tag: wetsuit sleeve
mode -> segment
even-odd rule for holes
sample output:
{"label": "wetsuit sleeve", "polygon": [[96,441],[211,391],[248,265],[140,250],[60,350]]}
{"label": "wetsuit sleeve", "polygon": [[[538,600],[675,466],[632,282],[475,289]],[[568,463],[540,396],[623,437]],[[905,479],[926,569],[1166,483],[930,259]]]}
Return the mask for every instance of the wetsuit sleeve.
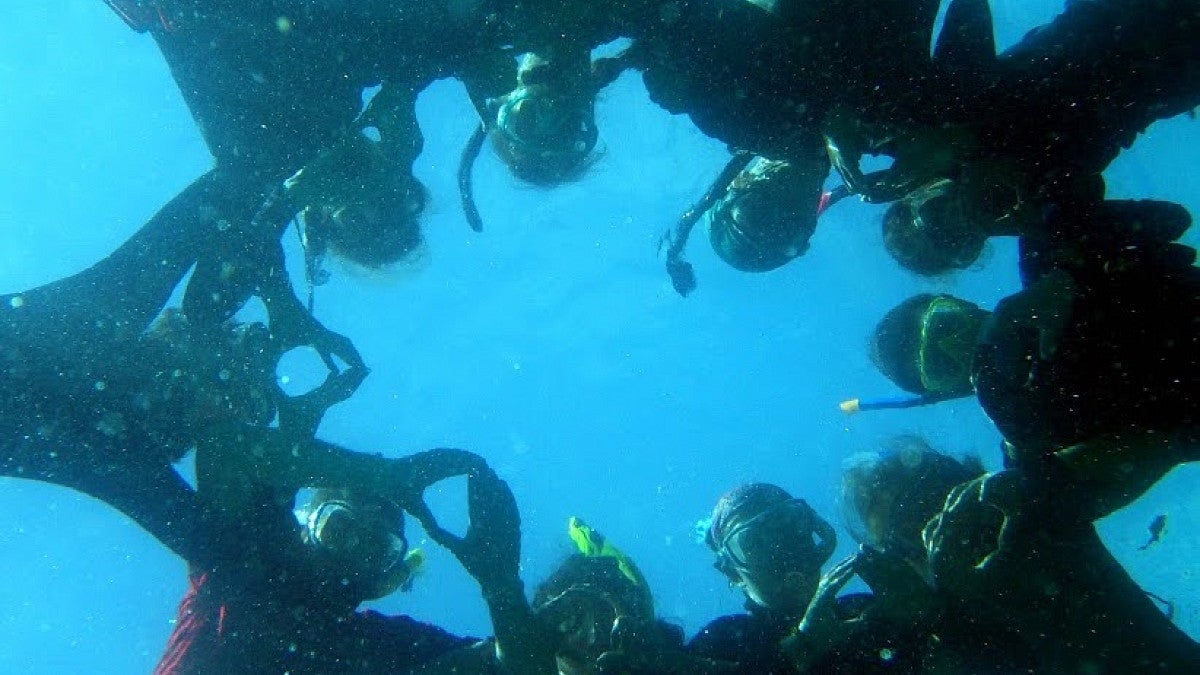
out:
{"label": "wetsuit sleeve", "polygon": [[485,125],[490,128],[495,124],[494,113],[488,111],[487,100],[500,97],[508,93],[517,86],[517,64],[511,53],[498,51],[483,51],[467,58],[459,70],[459,75],[466,89],[473,106]]}
{"label": "wetsuit sleeve", "polygon": [[216,430],[197,445],[196,464],[198,482],[206,500],[219,505],[221,509],[237,512],[246,506],[242,501],[251,496],[254,486],[269,485],[281,494],[291,494],[304,487],[346,487],[377,493],[395,490],[396,461],[372,454],[356,452],[316,439],[298,439],[277,429],[263,428],[239,425]]}
{"label": "wetsuit sleeve", "polygon": [[[1074,168],[1098,174],[1151,123],[1188,111],[1200,103],[1200,40],[1196,40],[1197,24],[1195,0],[1093,0],[1067,3],[1064,12],[1049,23],[1034,30],[1000,56],[997,85],[975,97],[988,121],[988,134],[996,146],[1023,153],[1032,160],[1047,158],[1055,164],[1049,168]],[[986,110],[1003,111],[1004,115],[986,114]]]}

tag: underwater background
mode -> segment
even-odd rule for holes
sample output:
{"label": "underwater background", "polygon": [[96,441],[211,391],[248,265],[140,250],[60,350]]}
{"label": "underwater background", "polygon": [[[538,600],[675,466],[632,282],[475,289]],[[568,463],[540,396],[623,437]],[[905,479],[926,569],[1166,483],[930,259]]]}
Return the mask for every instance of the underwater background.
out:
{"label": "underwater background", "polygon": [[[894,433],[921,433],[939,450],[981,456],[990,469],[999,466],[999,436],[972,398],[914,410],[843,415],[836,404],[847,398],[898,393],[868,360],[868,334],[885,311],[917,291],[950,291],[987,307],[1017,289],[1015,242],[995,239],[977,268],[929,282],[904,272],[883,252],[878,207],[846,201],[823,216],[808,254],[777,271],[755,276],[725,267],[698,232],[687,251],[701,285],[687,300],[675,295],[656,250],[657,237],[701,194],[729,156],[724,147],[648,101],[638,73],[627,73],[600,96],[597,113],[603,151],[580,181],[546,191],[513,179],[488,146],[476,167],[476,194],[487,229],[474,234],[461,215],[453,173],[476,119],[459,82],[443,80],[423,93],[418,109],[427,144],[415,170],[433,194],[423,221],[427,247],[414,263],[381,275],[334,267],[331,282],[316,289],[317,318],[355,342],[373,371],[353,399],[330,410],[319,435],[356,450],[401,455],[436,446],[464,447],[483,454],[512,485],[521,508],[524,530],[523,577],[531,588],[568,552],[567,517],[581,516],[633,556],[652,584],[659,615],[693,632],[713,617],[740,609],[741,596],[716,572],[693,530],[723,492],[744,481],[781,483],[839,526],[839,556],[854,549],[837,504],[841,466],[854,454],[876,450]],[[21,290],[77,272],[108,254],[211,163],[210,157],[151,37],[136,34],[97,0],[8,0],[0,37],[0,293]],[[0,477],[0,673],[148,673],[161,654],[186,585],[185,564],[113,509],[64,488]],[[1200,638],[1200,557],[1194,544],[1200,525],[1199,469],[1179,468],[1143,499],[1099,524],[1105,541],[1144,588],[1176,602],[1176,622]],[[1186,116],[1158,124],[1108,170],[1110,196],[1168,198],[1200,214],[1199,126]],[[374,604],[471,635],[489,633],[486,611],[473,581],[409,519],[410,539],[429,553],[425,574],[411,591]],[[992,0],[1001,49],[1061,10],[1062,0]],[[451,522],[463,522],[463,484],[436,487],[435,509]],[[281,363],[280,374],[302,387],[313,364],[301,357]],[[1168,515],[1163,541],[1141,552],[1153,517]],[[300,261],[295,233],[288,233],[290,263]],[[299,264],[293,266],[297,290],[305,292]],[[1200,246],[1200,227],[1185,238]]]}

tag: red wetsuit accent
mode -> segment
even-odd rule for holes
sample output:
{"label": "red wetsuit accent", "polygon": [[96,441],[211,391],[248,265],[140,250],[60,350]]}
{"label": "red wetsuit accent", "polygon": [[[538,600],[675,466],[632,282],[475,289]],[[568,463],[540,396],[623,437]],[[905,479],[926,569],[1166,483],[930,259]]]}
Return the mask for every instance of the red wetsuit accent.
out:
{"label": "red wetsuit accent", "polygon": [[828,191],[823,191],[820,197],[817,206],[817,215],[819,216],[824,213],[831,204],[832,198],[832,192]]}
{"label": "red wetsuit accent", "polygon": [[189,588],[179,607],[175,628],[169,639],[163,656],[154,670],[152,675],[192,675],[202,672],[204,667],[217,652],[219,639],[222,632],[226,609],[209,587],[209,572],[189,574]]}

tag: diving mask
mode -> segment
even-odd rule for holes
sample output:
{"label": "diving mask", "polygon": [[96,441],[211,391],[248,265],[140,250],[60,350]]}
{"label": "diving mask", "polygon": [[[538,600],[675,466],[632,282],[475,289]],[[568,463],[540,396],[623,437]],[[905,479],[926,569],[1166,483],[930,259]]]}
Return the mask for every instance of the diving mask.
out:
{"label": "diving mask", "polygon": [[974,351],[982,325],[983,311],[974,305],[950,296],[937,296],[921,315],[917,368],[923,389],[928,393],[943,396],[969,395],[972,391],[971,376]]}
{"label": "diving mask", "polygon": [[574,98],[553,96],[544,86],[522,86],[501,99],[497,106],[495,141],[501,153],[518,176],[536,183],[556,182],[565,178],[582,166],[598,141],[598,133],[590,101],[578,101]]}
{"label": "diving mask", "polygon": [[[741,577],[743,572],[768,569],[780,569],[800,559],[818,568],[832,555],[836,540],[831,527],[802,499],[795,498],[780,502],[733,526],[719,542],[717,548],[718,560],[713,566],[730,578]],[[801,545],[795,545],[797,539]]]}
{"label": "diving mask", "polygon": [[[366,513],[349,501],[341,499],[326,499],[309,508],[297,510],[297,515],[303,529],[303,538],[312,548],[333,560],[337,567],[348,572],[347,576],[361,583],[364,596],[369,599],[385,596],[399,589],[407,590],[424,557],[420,549],[410,551],[402,530],[402,520],[391,526],[382,518],[393,514],[384,512],[377,514]],[[396,513],[397,517],[403,519],[402,514]]]}

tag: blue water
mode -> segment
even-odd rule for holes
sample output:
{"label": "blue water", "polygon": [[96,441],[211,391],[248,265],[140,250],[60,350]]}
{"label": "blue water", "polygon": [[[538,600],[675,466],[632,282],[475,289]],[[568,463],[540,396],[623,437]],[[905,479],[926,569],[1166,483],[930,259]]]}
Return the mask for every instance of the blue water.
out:
{"label": "blue water", "polygon": [[[427,251],[411,268],[379,277],[336,268],[331,282],[317,290],[317,316],[356,342],[373,371],[354,399],[330,411],[320,435],[359,450],[399,455],[438,445],[464,446],[484,454],[513,485],[524,519],[524,577],[532,585],[570,551],[564,525],[571,514],[584,517],[637,559],[657,596],[659,613],[693,631],[710,618],[741,606],[691,532],[722,492],[745,480],[780,482],[835,522],[838,478],[843,461],[898,432],[921,432],[947,452],[979,454],[995,468],[999,437],[972,400],[922,410],[843,416],[836,406],[845,397],[895,393],[866,357],[868,334],[881,314],[915,291],[950,291],[987,306],[1017,289],[1013,243],[997,240],[977,269],[931,283],[901,272],[881,249],[877,208],[844,202],[824,218],[808,255],[775,273],[749,276],[724,267],[698,235],[688,251],[701,285],[686,301],[675,295],[655,253],[656,237],[700,194],[727,158],[724,147],[650,104],[638,76],[629,73],[603,94],[598,111],[604,151],[585,178],[551,192],[522,186],[487,149],[477,167],[477,192],[487,231],[471,233],[459,213],[453,171],[474,119],[460,84],[446,81],[429,88],[418,103],[427,146],[416,168],[434,195],[425,220]],[[10,1],[0,36],[0,292],[10,292],[72,274],[109,253],[211,161],[151,39],[135,34],[96,0]],[[0,478],[0,673],[147,673],[160,654],[186,583],[183,564],[113,509],[61,488]],[[1200,477],[1194,467],[1177,471],[1142,500],[1101,524],[1106,541],[1144,587],[1178,602],[1178,624],[1200,637],[1200,611],[1193,588],[1200,561],[1190,541],[1200,525],[1200,499],[1187,487]],[[1112,194],[1173,199],[1200,213],[1197,122],[1180,118],[1157,125],[1108,174]],[[474,584],[437,545],[427,544],[429,569],[413,591],[379,603],[388,611],[405,612],[465,634],[487,633],[487,618]],[[1057,13],[1060,1],[993,0],[1002,46]],[[1162,543],[1139,553],[1152,517],[1170,514]],[[453,520],[462,487],[451,485],[434,499]],[[840,554],[852,549],[843,529]]]}

